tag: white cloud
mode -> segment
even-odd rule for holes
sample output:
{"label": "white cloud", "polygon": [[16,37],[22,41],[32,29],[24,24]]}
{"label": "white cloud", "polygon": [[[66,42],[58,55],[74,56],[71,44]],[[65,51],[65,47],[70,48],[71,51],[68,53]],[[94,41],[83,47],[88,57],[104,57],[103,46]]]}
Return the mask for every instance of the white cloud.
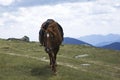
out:
{"label": "white cloud", "polygon": [[33,7],[23,7],[19,8],[16,12],[7,12],[3,13],[1,18],[0,19],[0,32],[2,32],[0,35],[0,37],[21,37],[25,35],[27,35],[33,40],[38,40],[38,33],[41,25],[46,19],[51,18],[55,19],[59,23],[61,24],[64,30],[65,36],[76,37],[93,34],[107,34],[112,33],[119,34],[120,27],[120,12],[119,8],[115,8],[114,5],[119,4],[120,4],[120,1],[116,1],[113,5],[113,0],[109,0],[112,2],[109,2],[106,0],[103,1],[99,0],[98,1],[88,2],[70,3],[68,3],[53,5],[35,6]]}
{"label": "white cloud", "polygon": [[3,26],[4,25],[4,21],[0,18],[0,26]]}
{"label": "white cloud", "polygon": [[15,0],[0,0],[0,5],[5,6],[7,6],[13,3]]}

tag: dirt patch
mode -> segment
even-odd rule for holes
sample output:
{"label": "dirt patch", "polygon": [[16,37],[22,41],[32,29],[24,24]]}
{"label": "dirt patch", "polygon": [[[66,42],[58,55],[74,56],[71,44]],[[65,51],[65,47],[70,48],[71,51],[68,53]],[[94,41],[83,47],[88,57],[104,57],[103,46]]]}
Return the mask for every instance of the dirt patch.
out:
{"label": "dirt patch", "polygon": [[81,54],[83,55],[78,55],[74,57],[76,58],[81,58],[89,56],[88,54]]}
{"label": "dirt patch", "polygon": [[[29,58],[38,60],[46,62],[48,62],[50,61],[46,59],[46,57],[41,58],[29,56],[30,55],[24,55],[12,53],[3,53],[5,54],[13,56],[17,56]],[[74,69],[78,69],[79,68],[74,66],[74,65],[67,63],[57,62],[57,64],[64,66],[66,66]]]}

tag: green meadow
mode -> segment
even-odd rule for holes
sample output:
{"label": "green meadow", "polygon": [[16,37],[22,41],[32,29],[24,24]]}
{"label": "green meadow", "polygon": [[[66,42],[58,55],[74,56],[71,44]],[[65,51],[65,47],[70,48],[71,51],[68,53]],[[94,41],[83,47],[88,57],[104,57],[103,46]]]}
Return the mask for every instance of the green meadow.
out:
{"label": "green meadow", "polygon": [[57,69],[57,73],[56,77],[55,74],[54,76],[49,66],[49,59],[47,53],[45,53],[44,48],[40,46],[40,44],[36,42],[32,42],[12,41],[8,41],[0,39],[0,80],[120,80],[120,51],[111,50],[98,48],[93,47],[89,46],[81,45],[64,45],[60,46],[60,48],[59,52],[57,56],[57,62],[58,64]]}

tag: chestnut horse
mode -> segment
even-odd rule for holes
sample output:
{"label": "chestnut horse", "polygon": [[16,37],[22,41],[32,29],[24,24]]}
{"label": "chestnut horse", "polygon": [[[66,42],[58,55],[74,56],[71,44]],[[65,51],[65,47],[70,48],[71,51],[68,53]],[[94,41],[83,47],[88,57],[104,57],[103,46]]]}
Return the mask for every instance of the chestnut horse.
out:
{"label": "chestnut horse", "polygon": [[39,32],[39,40],[42,46],[43,45],[45,47],[45,51],[48,53],[50,61],[50,65],[53,72],[56,74],[56,67],[57,65],[56,60],[56,56],[59,50],[61,44],[63,40],[63,30],[61,26],[57,22],[52,19],[48,19],[48,20],[44,22],[41,26],[41,28]]}

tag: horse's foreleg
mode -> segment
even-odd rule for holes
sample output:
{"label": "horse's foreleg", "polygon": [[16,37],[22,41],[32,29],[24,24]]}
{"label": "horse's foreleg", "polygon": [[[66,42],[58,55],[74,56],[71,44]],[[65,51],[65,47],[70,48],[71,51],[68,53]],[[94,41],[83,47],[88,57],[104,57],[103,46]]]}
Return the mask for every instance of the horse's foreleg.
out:
{"label": "horse's foreleg", "polygon": [[56,63],[55,59],[55,55],[56,54],[52,53],[52,70],[55,74],[56,72],[56,68],[55,63]]}
{"label": "horse's foreleg", "polygon": [[54,54],[55,64],[55,66],[57,66],[56,57],[57,59],[56,55],[58,54]]}
{"label": "horse's foreleg", "polygon": [[48,53],[50,62],[50,67],[52,67],[52,57],[51,53]]}
{"label": "horse's foreleg", "polygon": [[58,50],[59,52],[59,47],[57,47],[56,49],[55,47],[54,54],[55,62],[55,66],[57,66],[57,61],[56,61]]}

